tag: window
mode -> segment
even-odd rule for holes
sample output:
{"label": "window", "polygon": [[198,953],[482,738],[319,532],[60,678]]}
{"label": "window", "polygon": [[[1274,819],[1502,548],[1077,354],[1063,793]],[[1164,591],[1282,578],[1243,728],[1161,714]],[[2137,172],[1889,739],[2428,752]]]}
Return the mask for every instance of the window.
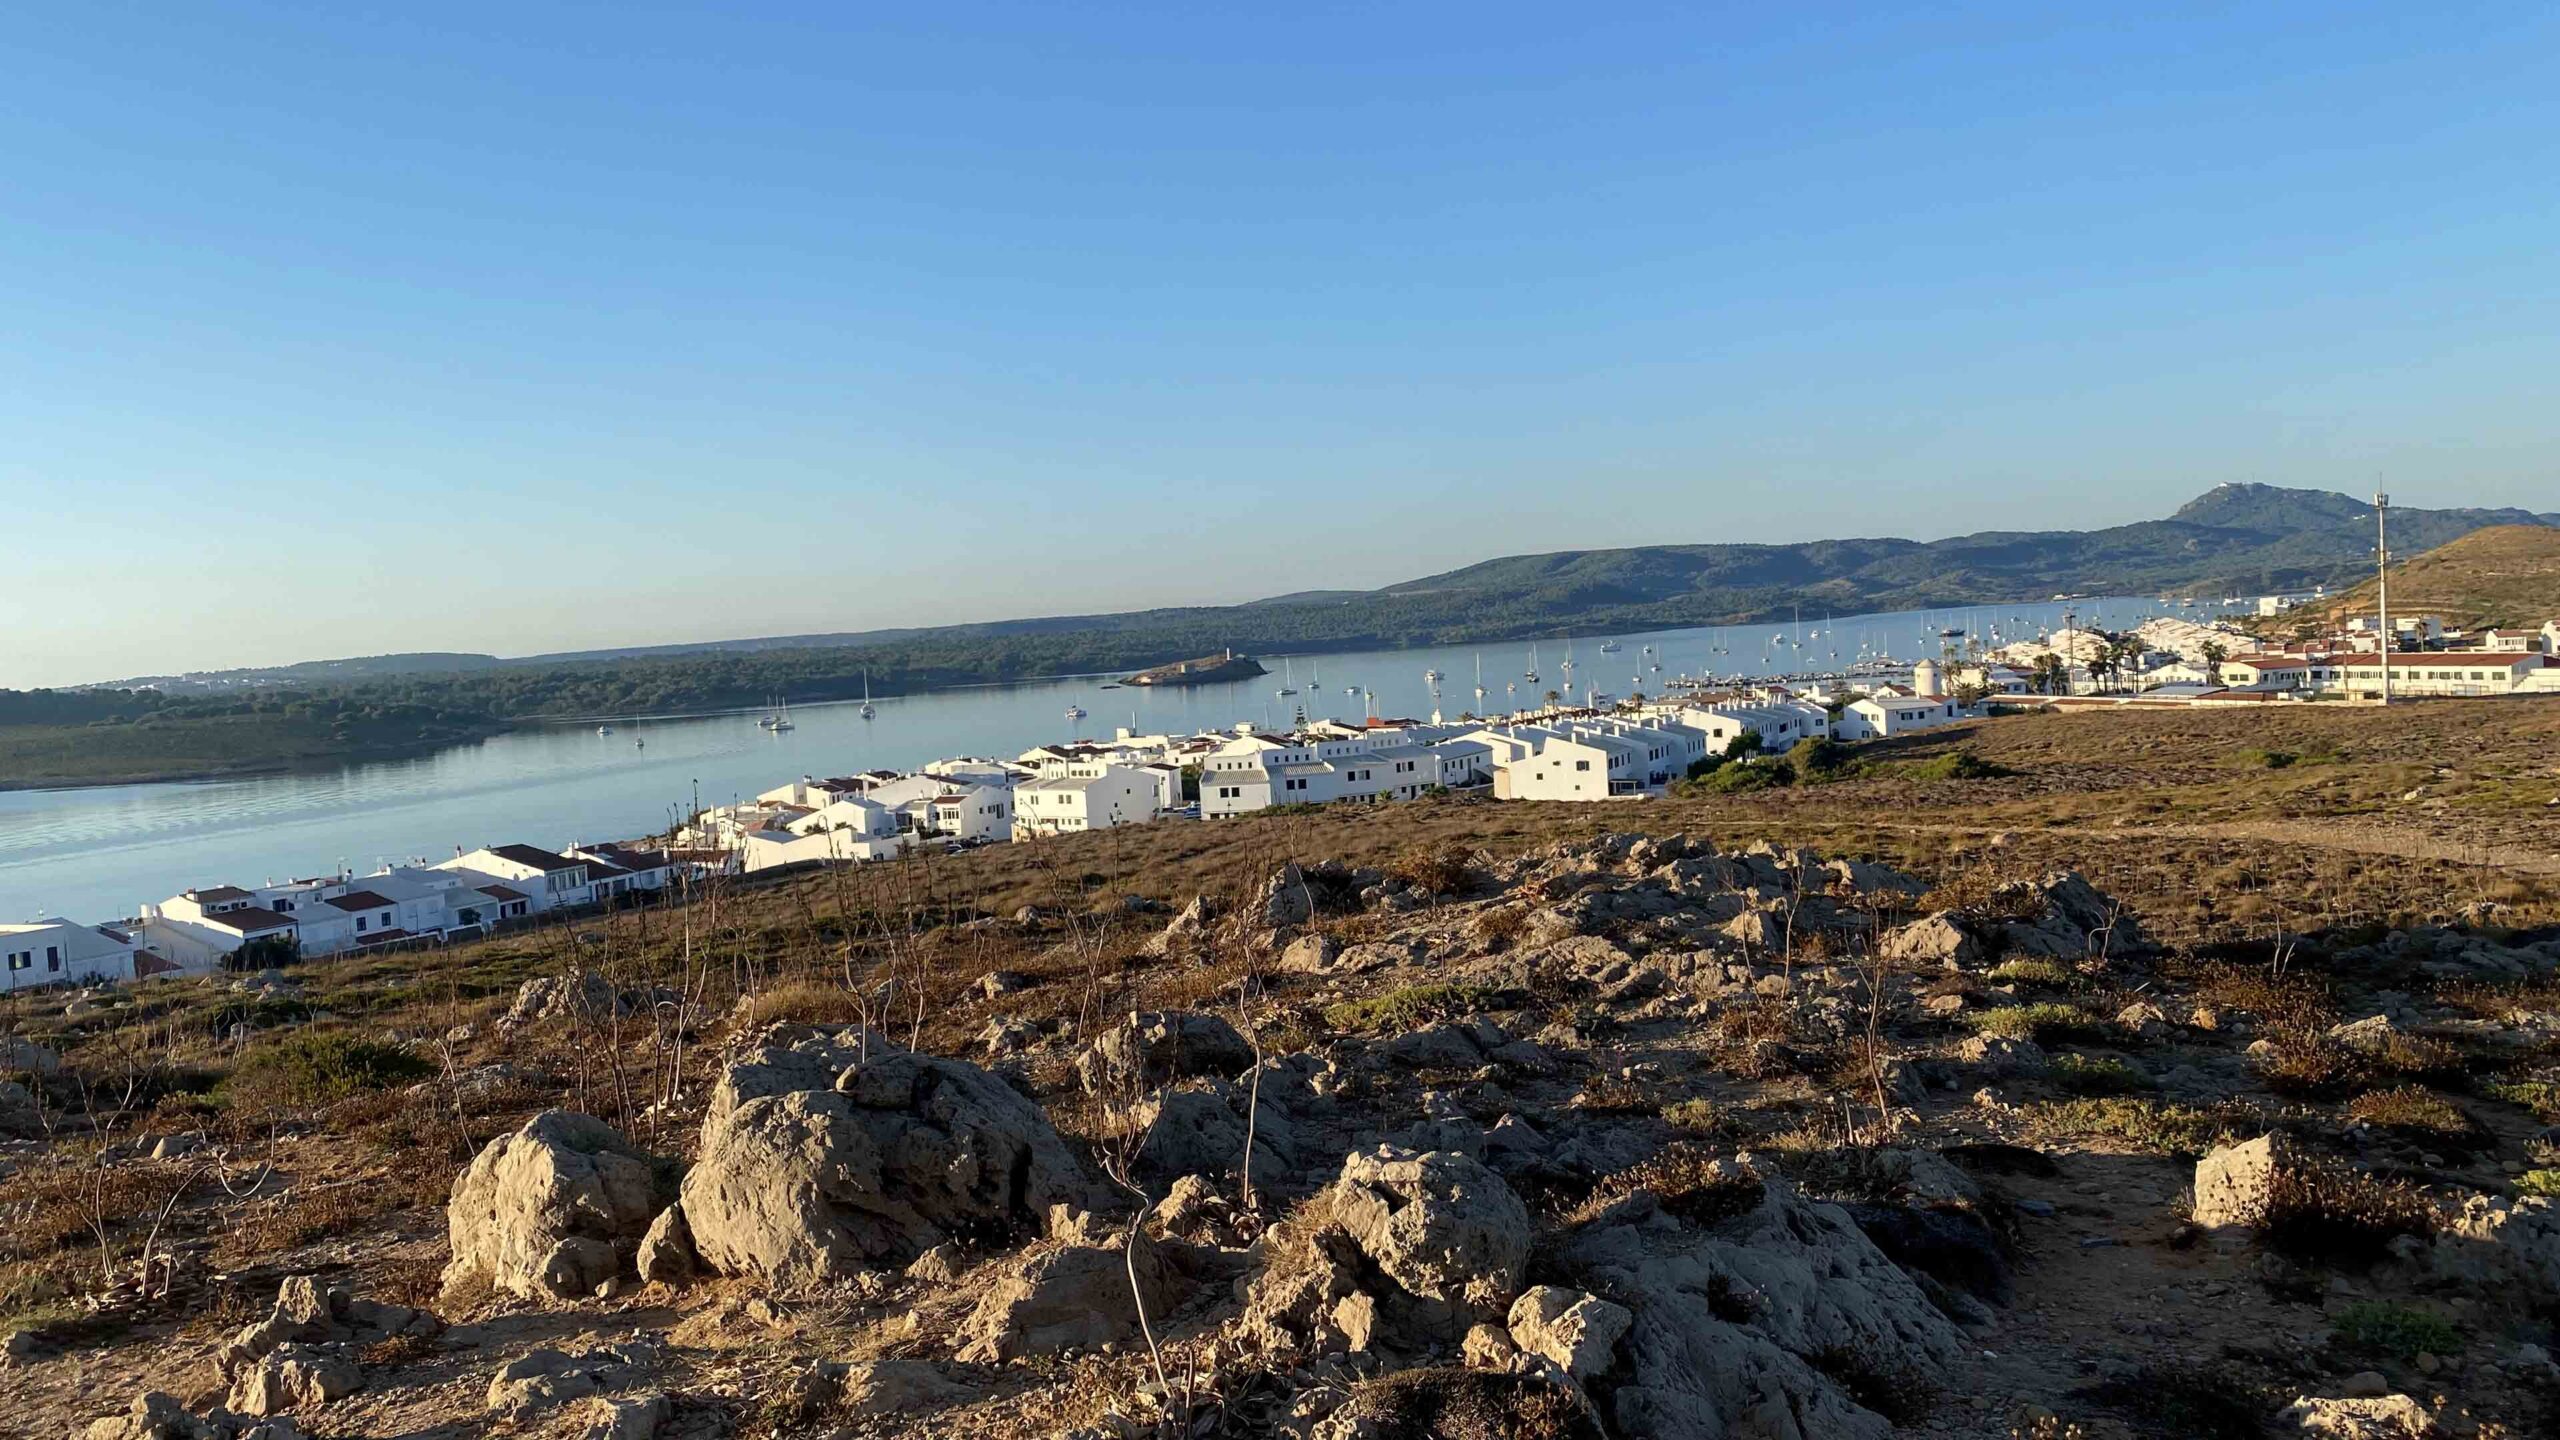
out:
{"label": "window", "polygon": [[7,956],[8,968],[12,971],[16,971],[30,968],[32,961],[32,952],[12,952]]}
{"label": "window", "polygon": [[53,972],[59,972],[62,967],[60,950],[58,946],[48,946],[46,950],[47,970]]}
{"label": "window", "polygon": [[360,933],[365,932],[368,928],[368,922],[366,917],[358,916],[355,922],[355,930]]}
{"label": "window", "polygon": [[1586,760],[1577,760],[1575,763],[1575,769],[1580,772],[1587,772],[1590,768],[1590,762]]}

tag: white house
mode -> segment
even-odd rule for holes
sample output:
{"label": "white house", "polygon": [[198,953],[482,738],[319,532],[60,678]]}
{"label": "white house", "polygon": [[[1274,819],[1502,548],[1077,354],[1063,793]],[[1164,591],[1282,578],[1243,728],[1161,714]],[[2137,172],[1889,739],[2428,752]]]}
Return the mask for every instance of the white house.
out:
{"label": "white house", "polygon": [[855,840],[894,840],[901,832],[898,810],[867,796],[847,796],[835,800],[822,808],[793,818],[777,828],[789,835],[803,837],[839,832]]}
{"label": "white house", "polygon": [[1843,710],[1833,730],[1834,738],[1853,741],[1880,738],[1946,725],[1962,717],[1959,708],[1950,697],[1939,695],[1901,696],[1878,693],[1852,701]]}
{"label": "white house", "polygon": [[1014,809],[1014,795],[1011,786],[969,785],[925,801],[930,819],[927,827],[932,833],[954,839],[998,841],[1010,838]]}
{"label": "white house", "polygon": [[132,938],[114,929],[83,925],[56,917],[44,917],[22,924],[0,924],[0,992],[59,984],[73,985],[104,981],[129,981],[136,976],[136,945]]}
{"label": "white house", "polygon": [[299,945],[299,932],[294,916],[263,906],[252,892],[234,886],[211,886],[187,890],[160,903],[142,905],[141,944],[187,971],[200,972],[219,968],[225,958],[250,943]]}
{"label": "white house", "polygon": [[1495,795],[1501,799],[1590,801],[1640,793],[1646,768],[1641,747],[1613,736],[1578,736],[1544,726],[1522,725],[1483,729],[1466,737],[1487,744],[1493,758]]}
{"label": "white house", "polygon": [[1111,764],[1100,766],[1095,773],[1052,775],[1020,784],[1014,790],[1014,830],[1017,837],[1096,830],[1152,821],[1157,815],[1158,778],[1139,767]]}

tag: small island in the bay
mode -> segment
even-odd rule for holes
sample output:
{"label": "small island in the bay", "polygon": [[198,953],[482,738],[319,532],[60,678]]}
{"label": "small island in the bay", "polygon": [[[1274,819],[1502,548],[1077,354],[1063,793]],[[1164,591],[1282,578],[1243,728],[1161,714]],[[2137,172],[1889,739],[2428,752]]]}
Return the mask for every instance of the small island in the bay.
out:
{"label": "small island in the bay", "polygon": [[1268,670],[1250,656],[1237,654],[1231,649],[1219,654],[1185,660],[1140,671],[1127,677],[1126,684],[1143,686],[1187,686],[1243,680],[1267,674]]}

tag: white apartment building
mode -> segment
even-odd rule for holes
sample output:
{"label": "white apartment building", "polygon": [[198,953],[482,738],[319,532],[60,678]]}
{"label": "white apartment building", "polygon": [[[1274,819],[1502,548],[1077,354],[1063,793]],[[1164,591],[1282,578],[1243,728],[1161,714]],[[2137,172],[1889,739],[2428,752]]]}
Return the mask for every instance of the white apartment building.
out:
{"label": "white apartment building", "polygon": [[[2388,659],[2394,696],[2453,698],[2534,693],[2551,687],[2545,672],[2550,658],[2538,652],[2394,651]],[[2305,662],[2308,685],[2318,690],[2341,692],[2353,698],[2380,698],[2383,658],[2375,652],[2316,657]]]}
{"label": "white apartment building", "polygon": [[0,924],[0,992],[48,986],[127,981],[136,977],[136,944],[129,936],[111,928],[82,925],[59,917],[43,917],[21,924]]}
{"label": "white apartment building", "polygon": [[930,819],[926,827],[934,834],[964,841],[1000,841],[1010,838],[1014,811],[1013,788],[970,784],[924,802]]}
{"label": "white apartment building", "polygon": [[1109,764],[1086,774],[1060,774],[1027,781],[1015,787],[1013,824],[1016,837],[1081,832],[1152,821],[1157,815],[1158,778],[1139,767]]}
{"label": "white apartment building", "polygon": [[1537,724],[1483,729],[1466,737],[1486,744],[1492,753],[1494,794],[1500,799],[1594,801],[1643,792],[1644,763],[1639,747],[1613,737],[1577,736]]}

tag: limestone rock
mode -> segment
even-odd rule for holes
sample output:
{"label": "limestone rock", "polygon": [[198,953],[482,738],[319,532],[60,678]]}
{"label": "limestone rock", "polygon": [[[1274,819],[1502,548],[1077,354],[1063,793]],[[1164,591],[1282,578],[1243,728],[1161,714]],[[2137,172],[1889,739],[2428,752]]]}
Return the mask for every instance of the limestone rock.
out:
{"label": "limestone rock", "polygon": [[290,1411],[311,1411],[357,1390],[362,1385],[362,1373],[353,1362],[335,1354],[290,1343],[272,1350],[245,1369],[233,1381],[226,1404],[230,1409],[246,1415],[264,1417]]}
{"label": "limestone rock", "polygon": [[1252,1047],[1232,1025],[1217,1015],[1193,1011],[1133,1012],[1126,1021],[1106,1032],[1076,1059],[1079,1076],[1088,1093],[1105,1093],[1193,1075],[1234,1076],[1256,1063]]}
{"label": "limestone rock", "polygon": [[2377,1397],[2336,1399],[2313,1397],[2298,1398],[2275,1418],[2275,1432],[2286,1436],[2319,1437],[2323,1440],[2424,1440],[2436,1433],[2426,1407],[2405,1393]]}
{"label": "limestone rock", "polygon": [[1625,1307],[1581,1291],[1545,1284],[1522,1293],[1508,1311],[1508,1337],[1518,1349],[1550,1360],[1578,1382],[1606,1372],[1612,1364],[1614,1348],[1633,1323],[1633,1314]]}
{"label": "limestone rock", "polygon": [[851,1366],[843,1381],[843,1398],[846,1411],[855,1418],[872,1418],[895,1415],[911,1415],[937,1409],[969,1397],[970,1390],[944,1377],[932,1364],[917,1360],[877,1359]]}
{"label": "limestone rock", "polygon": [[2265,1218],[2268,1202],[2282,1170],[2296,1162],[2289,1146],[2272,1133],[2253,1140],[2213,1150],[2197,1163],[2194,1174],[2193,1221],[2203,1227],[2255,1226]]}
{"label": "limestone rock", "polygon": [[1887,1384],[1935,1383],[1961,1353],[1961,1336],[1915,1282],[1873,1246],[1838,1207],[1807,1202],[1782,1183],[1744,1180],[1717,1187],[1751,1198],[1746,1209],[1720,1202],[1709,1209],[1670,1206],[1655,1190],[1641,1189],[1579,1229],[1563,1245],[1557,1260],[1599,1292],[1625,1303],[1635,1315],[1619,1347],[1611,1405],[1617,1433],[1632,1435],[1782,1435],[1844,1440],[1885,1440],[1893,1428],[1830,1377],[1844,1365]]}
{"label": "limestone rock", "polygon": [[0,1080],[0,1138],[31,1137],[44,1134],[44,1124],[38,1103],[26,1086],[12,1080]]}
{"label": "limestone rock", "polygon": [[1443,1151],[1418,1153],[1382,1145],[1374,1151],[1348,1155],[1333,1190],[1333,1214],[1359,1252],[1402,1291],[1429,1307],[1425,1313],[1456,1337],[1471,1321],[1502,1316],[1518,1287],[1527,1264],[1531,1235],[1526,1209],[1504,1181],[1480,1162],[1462,1153]]}
{"label": "limestone rock", "polygon": [[601,1367],[585,1357],[573,1357],[555,1349],[539,1348],[506,1363],[492,1379],[484,1395],[484,1407],[496,1418],[521,1424],[567,1404],[597,1394],[603,1388]]}
{"label": "limestone rock", "polygon": [[799,1025],[773,1025],[725,1067],[706,1106],[705,1125],[734,1111],[749,1100],[801,1091],[831,1089],[839,1073],[870,1058],[882,1057],[899,1049],[884,1038],[859,1026],[830,1029]]}
{"label": "limestone rock", "polygon": [[898,1051],[843,1073],[835,1088],[764,1096],[706,1121],[700,1157],[684,1179],[680,1201],[701,1262],[718,1273],[799,1282],[842,1277],[866,1268],[901,1265],[956,1234],[1000,1235],[1035,1226],[1051,1205],[1085,1201],[1089,1184],[1039,1107],[994,1076],[962,1062]]}
{"label": "limestone rock", "polygon": [[968,1341],[958,1354],[963,1362],[995,1362],[1026,1354],[1048,1354],[1072,1348],[1089,1349],[1138,1335],[1137,1296],[1143,1295],[1150,1320],[1165,1315],[1182,1296],[1182,1279],[1156,1245],[1141,1236],[1130,1253],[1115,1245],[1060,1245],[1037,1251],[991,1287],[961,1328]]}
{"label": "limestone rock", "polygon": [[1885,932],[1881,942],[1881,952],[1884,959],[1905,965],[1952,970],[1968,968],[1978,964],[1982,956],[1982,945],[1960,918],[1948,912],[1935,913]]}
{"label": "limestone rock", "polygon": [[652,1440],[673,1414],[672,1402],[666,1394],[660,1393],[633,1398],[596,1401],[599,1413],[584,1429],[580,1440]]}
{"label": "limestone rock", "polygon": [[639,1278],[645,1282],[680,1285],[691,1279],[696,1271],[697,1259],[690,1230],[680,1203],[669,1206],[658,1215],[642,1238],[636,1253],[636,1267]]}
{"label": "limestone rock", "polygon": [[1333,972],[1343,951],[1341,943],[1330,935],[1317,933],[1304,935],[1291,942],[1281,954],[1279,964],[1282,971],[1301,974],[1325,974]]}
{"label": "limestone rock", "polygon": [[1215,911],[1206,896],[1195,896],[1183,910],[1160,932],[1148,940],[1141,952],[1150,957],[1159,958],[1191,952],[1204,944],[1210,933]]}
{"label": "limestone rock", "polygon": [[1956,1058],[1985,1079],[2033,1078],[2045,1074],[2050,1062],[2047,1053],[2033,1041],[1993,1035],[1974,1035],[1957,1047]]}
{"label": "limestone rock", "polygon": [[448,1292],[477,1278],[508,1294],[537,1299],[565,1300],[585,1297],[620,1271],[660,1208],[650,1159],[609,1126],[590,1116],[556,1110],[536,1115],[516,1131],[491,1141],[457,1180],[447,1210],[452,1258],[443,1275]]}

